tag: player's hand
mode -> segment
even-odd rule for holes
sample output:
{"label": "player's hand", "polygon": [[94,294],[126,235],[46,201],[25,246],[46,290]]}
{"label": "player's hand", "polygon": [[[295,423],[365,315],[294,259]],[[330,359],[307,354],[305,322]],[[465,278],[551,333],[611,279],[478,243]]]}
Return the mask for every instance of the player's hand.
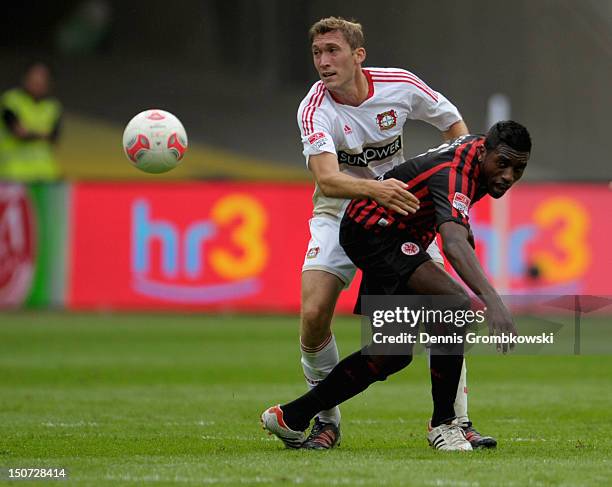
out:
{"label": "player's hand", "polygon": [[[489,328],[489,336],[498,336],[502,335],[507,336],[517,336],[518,332],[516,328],[512,317],[508,309],[502,304],[492,306],[487,307],[487,320]],[[510,350],[514,349],[514,343],[505,343],[503,344],[496,344],[496,348],[498,352],[506,353]]]}
{"label": "player's hand", "polygon": [[419,208],[419,200],[413,194],[408,191],[408,184],[393,178],[378,182],[373,199],[379,204],[404,216],[415,213]]}

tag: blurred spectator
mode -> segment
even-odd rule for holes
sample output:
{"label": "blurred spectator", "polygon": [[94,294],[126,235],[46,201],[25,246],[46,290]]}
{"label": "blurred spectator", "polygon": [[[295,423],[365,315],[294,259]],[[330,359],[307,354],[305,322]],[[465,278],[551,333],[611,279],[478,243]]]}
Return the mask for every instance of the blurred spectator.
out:
{"label": "blurred spectator", "polygon": [[0,99],[1,120],[0,125],[0,179],[25,182],[36,181],[54,181],[60,177],[60,172],[53,156],[53,146],[58,140],[61,112],[61,105],[56,99],[49,97],[51,78],[50,68],[45,64],[38,62],[27,67],[22,82],[22,86],[6,91]]}

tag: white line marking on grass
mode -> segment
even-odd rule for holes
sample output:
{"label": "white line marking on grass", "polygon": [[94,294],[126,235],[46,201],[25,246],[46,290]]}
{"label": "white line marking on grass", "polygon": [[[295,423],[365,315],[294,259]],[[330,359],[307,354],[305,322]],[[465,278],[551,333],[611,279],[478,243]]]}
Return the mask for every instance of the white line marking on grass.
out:
{"label": "white line marking on grass", "polygon": [[162,423],[165,426],[211,426],[216,424],[216,422],[215,421],[211,421],[199,420],[201,421],[189,422],[177,422],[171,421]]}
{"label": "white line marking on grass", "polygon": [[475,481],[469,482],[471,481],[464,481],[453,479],[455,480],[441,479],[434,479],[424,482],[428,485],[443,486],[460,486],[473,487],[477,487],[481,485],[479,482]]}
{"label": "white line marking on grass", "polygon": [[109,475],[105,476],[106,480],[116,481],[137,482],[174,482],[191,483],[195,482],[205,484],[228,484],[232,485],[241,484],[266,483],[273,483],[276,479],[256,476],[254,477],[230,477],[226,478],[204,477],[196,477],[190,478],[178,476],[166,476],[154,475],[138,476],[126,474],[127,475]]}
{"label": "white line marking on grass", "polygon": [[385,424],[391,423],[395,424],[399,423],[400,424],[406,424],[407,422],[404,418],[398,417],[399,418],[394,418],[382,420],[378,419],[353,419],[347,420],[352,424],[368,425]]}
{"label": "white line marking on grass", "polygon": [[349,423],[354,424],[369,425],[380,424],[385,422],[389,422],[391,421],[387,421],[375,420],[371,419],[357,420],[351,419]]}
{"label": "white line marking on grass", "polygon": [[92,427],[96,427],[100,425],[95,422],[90,422],[80,421],[75,423],[57,422],[43,422],[42,425],[48,427],[86,427],[84,426]]}
{"label": "white line marking on grass", "polygon": [[509,441],[520,442],[544,442],[548,441],[547,439],[543,438],[522,438],[518,437],[520,438],[509,438]]}
{"label": "white line marking on grass", "polygon": [[[425,482],[426,485],[444,486],[455,486],[476,487],[482,485],[480,482],[476,481],[468,482],[470,481],[465,481],[442,479],[437,479],[431,480]],[[513,486],[523,486],[524,483],[512,481],[504,480],[506,481],[497,481],[494,485]],[[531,481],[528,485],[541,486],[543,487],[550,484],[537,481]],[[490,482],[486,482],[484,485],[490,485]]]}
{"label": "white line marking on grass", "polygon": [[[314,484],[335,485],[372,485],[372,481],[370,480],[367,481],[363,479],[345,478],[336,478],[334,479],[307,479],[308,483]],[[377,479],[375,485],[379,486],[382,485],[388,485],[388,483],[381,479]],[[304,479],[298,478],[294,479],[292,483],[303,483]]]}
{"label": "white line marking on grass", "polygon": [[207,435],[202,435],[201,438],[205,440],[213,440],[217,441],[222,440],[228,440],[249,441],[274,441],[277,439],[274,437],[256,437],[234,436],[229,436]]}
{"label": "white line marking on grass", "polygon": [[[283,484],[295,484],[300,485],[306,482],[310,484],[333,485],[370,485],[372,481],[367,481],[363,479],[341,478],[331,479],[325,478],[321,479],[305,478],[301,477],[289,478],[285,477],[281,478],[259,477],[229,477],[225,478],[211,477],[202,477],[195,475],[191,478],[179,476],[145,475],[141,476],[125,474],[123,475],[105,475],[105,480],[131,482],[172,482],[212,484],[227,484],[232,485],[243,484],[266,483],[277,483],[281,480]],[[388,485],[385,481],[377,481],[375,485]],[[447,483],[435,485],[457,485],[457,483]],[[479,484],[470,484],[467,483],[458,485],[475,486]]]}

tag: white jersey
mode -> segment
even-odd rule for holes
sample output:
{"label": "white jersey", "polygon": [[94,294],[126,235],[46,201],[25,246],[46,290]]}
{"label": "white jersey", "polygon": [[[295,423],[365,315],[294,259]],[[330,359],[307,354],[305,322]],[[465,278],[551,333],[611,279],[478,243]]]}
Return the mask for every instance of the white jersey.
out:
{"label": "white jersey", "polygon": [[[368,81],[369,91],[367,99],[357,107],[336,102],[321,80],[316,82],[299,106],[297,117],[307,165],[310,156],[326,152],[336,154],[342,172],[358,178],[373,179],[405,160],[402,139],[403,127],[407,119],[426,121],[443,132],[462,118],[457,108],[442,95],[432,89],[416,76],[408,71],[395,68],[364,68],[363,71]],[[316,185],[313,197],[314,214],[340,217],[348,200],[325,197]]]}

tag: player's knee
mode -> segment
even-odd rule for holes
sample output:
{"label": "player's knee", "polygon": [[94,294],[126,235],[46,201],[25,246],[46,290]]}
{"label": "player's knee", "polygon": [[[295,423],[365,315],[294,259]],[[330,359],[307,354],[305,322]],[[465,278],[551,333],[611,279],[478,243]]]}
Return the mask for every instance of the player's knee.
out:
{"label": "player's knee", "polygon": [[327,308],[329,307],[319,303],[314,304],[307,304],[302,307],[301,319],[303,331],[313,334],[323,334],[329,332],[331,325],[331,319],[334,311]]}

